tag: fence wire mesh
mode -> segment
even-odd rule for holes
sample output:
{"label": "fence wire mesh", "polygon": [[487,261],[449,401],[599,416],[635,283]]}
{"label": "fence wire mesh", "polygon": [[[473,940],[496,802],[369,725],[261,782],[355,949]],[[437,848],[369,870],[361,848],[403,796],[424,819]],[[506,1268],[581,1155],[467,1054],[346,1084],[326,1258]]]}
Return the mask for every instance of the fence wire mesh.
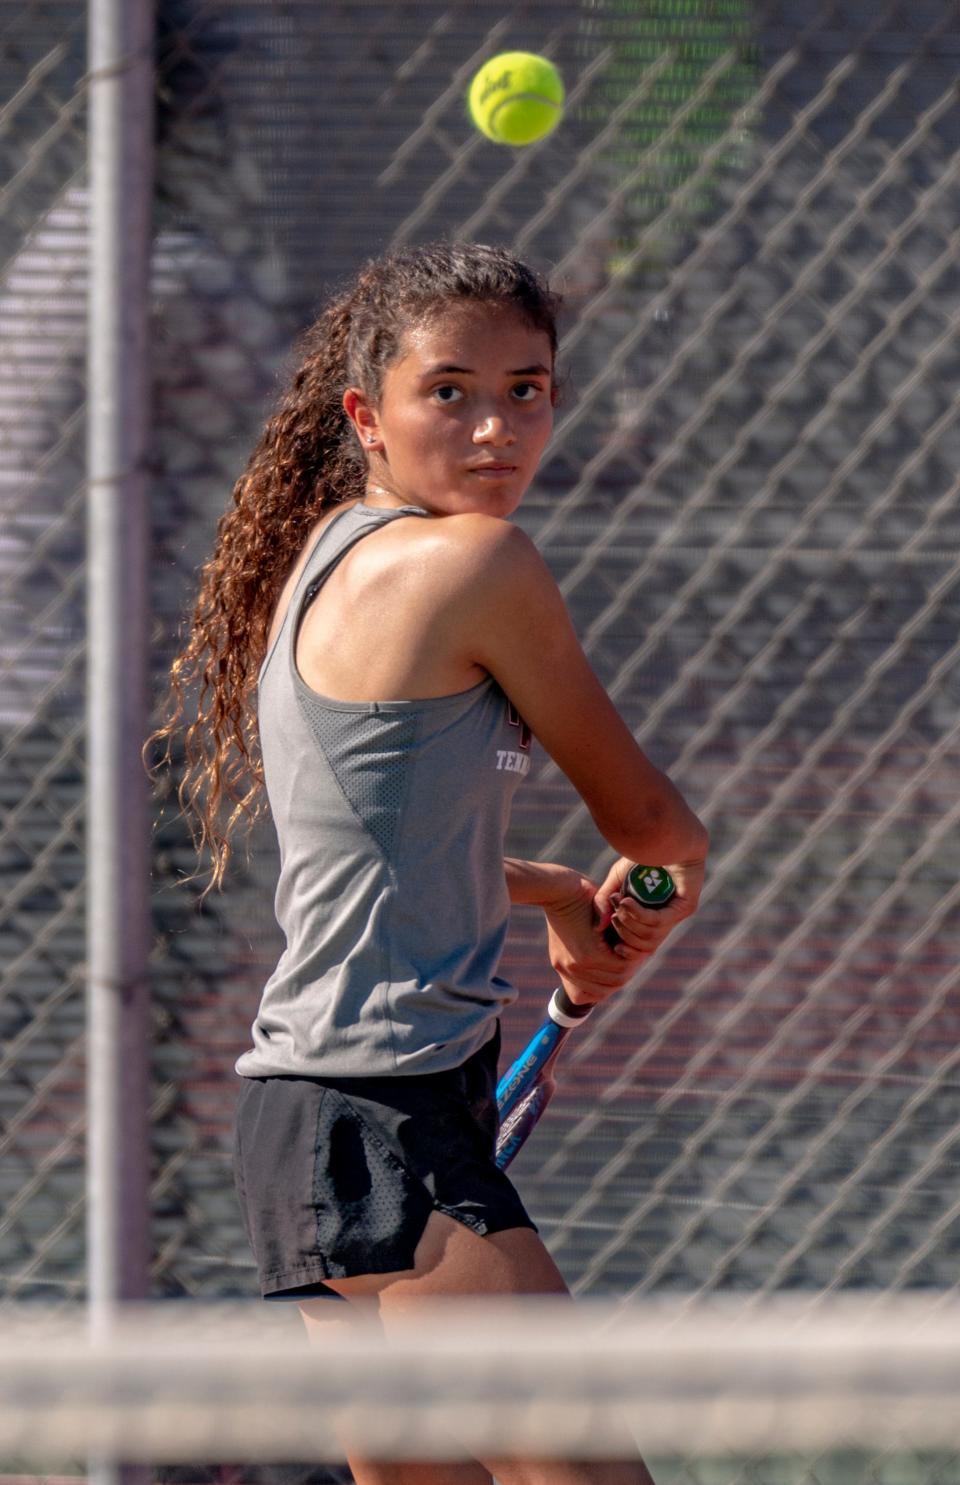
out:
{"label": "fence wire mesh", "polygon": [[[813,1305],[836,1290],[955,1289],[960,1235],[960,1004],[955,971],[960,888],[958,722],[958,187],[960,7],[944,0],[778,4],[770,0],[569,0],[311,4],[304,0],[163,0],[158,9],[154,387],[155,653],[158,686],[213,527],[287,367],[290,343],[333,284],[385,246],[455,234],[511,245],[550,273],[565,294],[565,396],[550,454],[519,515],[558,577],[592,662],[640,740],[701,808],[713,834],[713,870],[702,912],[655,963],[583,1030],[550,1115],[514,1169],[531,1212],[578,1293],[621,1297],[802,1290]],[[4,1034],[0,1275],[9,1297],[83,1295],[83,469],[86,236],[83,16],[72,0],[0,2],[2,256],[0,838]],[[187,834],[167,799],[157,829],[153,1169],[154,1293],[212,1297],[256,1292],[228,1173],[233,1068],[278,944],[271,914],[272,838],[262,831],[226,893],[197,906]],[[544,144],[517,152],[483,141],[464,115],[465,83],[486,56],[517,46],[551,54],[567,81],[565,123]],[[544,756],[519,797],[511,851],[600,871],[609,858],[566,781]],[[537,914],[518,908],[503,969],[524,991],[504,1030],[506,1056],[531,1032],[551,983]]]}
{"label": "fence wire mesh", "polygon": [[0,383],[0,837],[2,978],[2,1217],[3,1284],[16,1294],[25,1284],[77,1290],[82,1276],[83,1076],[83,868],[82,693],[84,648],[83,425],[85,338],[85,239],[84,22],[75,4],[0,6],[0,199],[0,333],[3,343]]}

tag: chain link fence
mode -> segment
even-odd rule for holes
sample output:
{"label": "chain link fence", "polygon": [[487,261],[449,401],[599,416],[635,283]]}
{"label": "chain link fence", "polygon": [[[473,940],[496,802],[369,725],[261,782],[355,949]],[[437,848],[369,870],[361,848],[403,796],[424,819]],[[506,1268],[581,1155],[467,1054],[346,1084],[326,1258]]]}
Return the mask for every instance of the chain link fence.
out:
{"label": "chain link fence", "polygon": [[0,819],[2,1014],[2,1272],[11,1295],[42,1286],[43,1294],[80,1293],[83,1274],[83,728],[84,598],[83,525],[86,245],[83,15],[75,4],[0,7],[0,148],[3,170],[0,221],[2,388],[0,411]]}
{"label": "chain link fence", "polygon": [[[333,285],[387,245],[455,234],[511,245],[548,271],[565,294],[565,396],[550,454],[519,516],[557,575],[592,662],[642,743],[702,810],[714,837],[712,878],[700,915],[580,1035],[549,1116],[515,1167],[518,1186],[575,1290],[612,1297],[803,1290],[812,1305],[839,1288],[955,1290],[960,1248],[960,996],[957,985],[960,646],[958,181],[960,6],[943,0],[777,4],[770,0],[569,0],[311,4],[304,0],[160,0],[154,371],[155,657],[158,688],[216,520],[286,371],[291,341]],[[83,1295],[83,450],[86,250],[83,19],[77,3],[0,0],[3,399],[0,405],[0,846],[4,1037],[0,1273],[6,1296],[73,1299]],[[228,1175],[233,1068],[278,944],[272,914],[273,840],[261,830],[225,893],[199,905],[188,838],[168,799],[158,804],[153,1078],[153,1279],[155,1295],[253,1295],[256,1287]],[[541,146],[518,152],[483,141],[464,116],[465,83],[486,56],[518,46],[551,54],[565,75],[570,103],[563,126]],[[542,754],[515,812],[511,852],[602,871],[609,857],[566,781]],[[524,991],[505,1028],[506,1056],[532,1031],[551,983],[538,914],[518,908],[503,969]]]}

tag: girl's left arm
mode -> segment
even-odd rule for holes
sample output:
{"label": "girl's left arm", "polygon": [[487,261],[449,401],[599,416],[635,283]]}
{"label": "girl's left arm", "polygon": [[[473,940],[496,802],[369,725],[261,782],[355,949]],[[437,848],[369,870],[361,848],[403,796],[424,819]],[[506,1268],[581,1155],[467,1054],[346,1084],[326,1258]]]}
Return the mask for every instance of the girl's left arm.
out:
{"label": "girl's left arm", "polygon": [[564,984],[575,981],[580,996],[600,1001],[624,984],[634,972],[639,961],[655,948],[661,931],[657,914],[630,902],[619,911],[631,915],[632,945],[622,943],[612,948],[603,937],[596,904],[597,887],[589,878],[575,869],[552,863],[540,863],[504,858],[505,876],[512,904],[539,906],[545,914],[549,959]]}

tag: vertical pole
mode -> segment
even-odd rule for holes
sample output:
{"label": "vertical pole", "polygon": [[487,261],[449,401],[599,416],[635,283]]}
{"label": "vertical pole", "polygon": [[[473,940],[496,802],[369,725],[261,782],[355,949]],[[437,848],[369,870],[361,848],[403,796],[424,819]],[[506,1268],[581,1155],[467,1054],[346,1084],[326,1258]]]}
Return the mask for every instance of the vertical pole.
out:
{"label": "vertical pole", "polygon": [[[153,0],[88,0],[90,239],[88,394],[88,794],[87,798],[88,1116],[88,1296],[93,1335],[106,1335],[119,1302],[148,1294],[148,1055],[149,851],[147,787],[140,756],[148,718],[148,586],[147,451],[149,404],[148,344],[153,132]],[[90,1475],[104,1485],[134,1473],[110,1462],[97,1461]]]}

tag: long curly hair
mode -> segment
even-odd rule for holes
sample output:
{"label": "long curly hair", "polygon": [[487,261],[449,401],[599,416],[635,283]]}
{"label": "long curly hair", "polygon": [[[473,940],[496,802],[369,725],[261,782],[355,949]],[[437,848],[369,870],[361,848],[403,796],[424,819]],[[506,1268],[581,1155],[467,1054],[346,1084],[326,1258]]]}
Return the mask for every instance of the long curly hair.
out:
{"label": "long curly hair", "polygon": [[345,389],[357,385],[374,405],[379,402],[386,370],[401,356],[407,330],[460,300],[512,307],[535,328],[546,332],[556,352],[559,298],[536,272],[501,248],[452,241],[424,246],[368,261],[348,288],[334,297],[299,341],[296,372],[253,450],[218,526],[213,554],[204,566],[186,641],[172,665],[164,719],[146,745],[162,744],[159,763],[170,763],[173,738],[183,735],[184,763],[177,793],[199,855],[208,851],[213,863],[206,891],[221,885],[230,855],[232,833],[243,818],[251,825],[265,808],[255,703],[257,680],[276,603],[291,568],[317,518],[336,505],[364,496],[367,474],[366,457],[342,405]]}

